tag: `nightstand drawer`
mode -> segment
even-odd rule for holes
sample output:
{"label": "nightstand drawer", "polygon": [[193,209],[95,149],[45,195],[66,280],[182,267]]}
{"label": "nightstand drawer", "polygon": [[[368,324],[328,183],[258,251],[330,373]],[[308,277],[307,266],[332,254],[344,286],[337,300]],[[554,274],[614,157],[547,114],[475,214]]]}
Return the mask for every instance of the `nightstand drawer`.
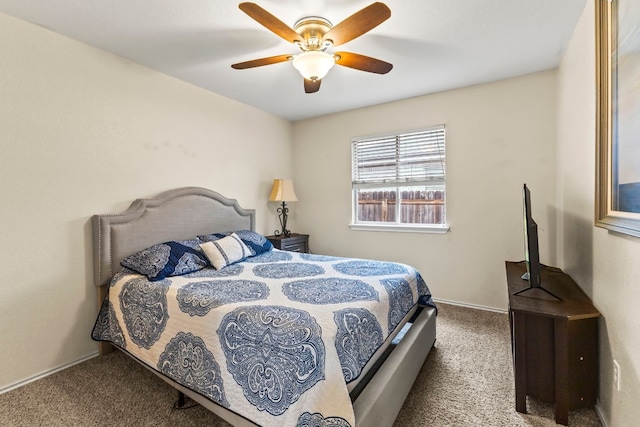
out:
{"label": "nightstand drawer", "polygon": [[295,252],[307,252],[306,247],[306,242],[304,241],[301,241],[297,242],[289,242],[281,247],[282,250],[290,251]]}
{"label": "nightstand drawer", "polygon": [[295,234],[291,233],[290,237],[278,236],[266,236],[276,248],[282,250],[294,252],[308,253],[309,249],[308,240],[309,236],[302,234]]}

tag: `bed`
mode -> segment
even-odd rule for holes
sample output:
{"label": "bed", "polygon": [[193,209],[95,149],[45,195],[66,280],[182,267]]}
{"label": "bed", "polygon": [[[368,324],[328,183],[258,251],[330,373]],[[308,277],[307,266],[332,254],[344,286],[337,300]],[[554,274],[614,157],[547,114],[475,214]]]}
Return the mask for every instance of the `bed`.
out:
{"label": "bed", "polygon": [[[241,208],[237,202],[205,188],[189,187],[170,190],[149,199],[138,199],[122,214],[93,216],[95,283],[99,288],[100,312],[91,337],[100,342],[102,355],[116,348],[133,358],[178,390],[235,426],[271,425],[391,426],[435,341],[436,309],[424,280],[412,267],[403,264],[279,251],[255,231],[255,211]],[[137,271],[120,265],[138,267],[140,256],[148,263],[147,250],[162,244],[168,259],[178,258],[171,270],[161,269]],[[218,270],[202,263],[202,249],[206,250],[204,263],[222,263]],[[233,250],[242,251],[242,255],[231,256]],[[169,247],[167,242],[180,243]]]}

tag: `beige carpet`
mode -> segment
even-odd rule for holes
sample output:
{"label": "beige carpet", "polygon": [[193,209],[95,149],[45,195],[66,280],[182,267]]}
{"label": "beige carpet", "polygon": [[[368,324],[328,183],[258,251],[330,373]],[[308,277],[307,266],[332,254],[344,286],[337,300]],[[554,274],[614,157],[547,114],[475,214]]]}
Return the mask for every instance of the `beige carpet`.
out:
{"label": "beige carpet", "polygon": [[[395,423],[395,427],[412,426],[555,426],[552,406],[529,400],[529,414],[519,414],[514,409],[513,375],[507,315],[440,304],[437,322],[437,340]],[[189,409],[171,409],[177,395],[169,386],[132,360],[117,352],[104,357],[95,358],[0,396],[0,426],[227,426],[229,425],[198,405]],[[589,427],[601,425],[594,408],[570,412],[569,425],[573,427]]]}

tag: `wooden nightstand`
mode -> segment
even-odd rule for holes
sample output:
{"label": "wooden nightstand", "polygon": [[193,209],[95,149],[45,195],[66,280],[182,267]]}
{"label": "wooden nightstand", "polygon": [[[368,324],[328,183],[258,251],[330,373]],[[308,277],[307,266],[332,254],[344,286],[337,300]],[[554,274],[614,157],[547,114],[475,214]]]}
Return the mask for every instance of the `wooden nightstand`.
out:
{"label": "wooden nightstand", "polygon": [[275,248],[282,250],[288,251],[305,253],[309,253],[309,242],[308,244],[309,235],[303,234],[291,233],[290,237],[286,237],[282,235],[274,236],[276,235],[268,236],[267,235],[267,239],[273,244]]}

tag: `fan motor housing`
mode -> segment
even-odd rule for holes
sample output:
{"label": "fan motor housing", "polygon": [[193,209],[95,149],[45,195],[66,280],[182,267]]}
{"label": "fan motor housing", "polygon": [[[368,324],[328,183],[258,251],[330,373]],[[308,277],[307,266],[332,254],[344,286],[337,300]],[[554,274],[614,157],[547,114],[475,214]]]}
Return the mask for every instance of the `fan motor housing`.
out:
{"label": "fan motor housing", "polygon": [[331,41],[323,41],[324,35],[333,27],[330,21],[324,18],[315,16],[299,19],[294,26],[294,30],[302,37],[303,41],[299,46],[303,51],[320,50],[324,50],[331,45]]}

